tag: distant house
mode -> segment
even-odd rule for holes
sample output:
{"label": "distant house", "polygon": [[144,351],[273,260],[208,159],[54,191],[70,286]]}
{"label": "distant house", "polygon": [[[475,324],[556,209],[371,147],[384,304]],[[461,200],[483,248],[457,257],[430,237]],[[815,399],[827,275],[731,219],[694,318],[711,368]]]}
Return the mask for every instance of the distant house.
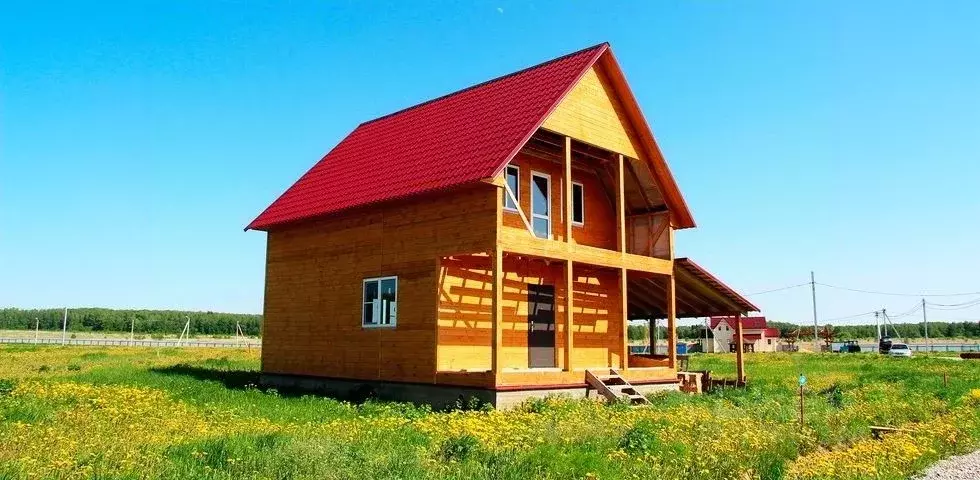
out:
{"label": "distant house", "polygon": [[[558,393],[579,396],[592,392],[642,402],[639,392],[677,388],[676,318],[742,314],[758,309],[694,262],[674,256],[674,231],[696,225],[608,44],[601,44],[369,121],[356,128],[246,227],[268,232],[261,371],[263,384],[314,389],[335,394],[369,390],[382,397],[442,405],[473,396],[498,406],[509,406],[528,397]],[[668,355],[630,355],[627,340],[627,320],[665,318],[670,331]]]}
{"label": "distant house", "polygon": [[[742,335],[743,351],[748,352],[773,352],[778,351],[780,334],[779,328],[768,328],[765,316],[755,316],[741,318],[743,331]],[[707,352],[734,352],[737,345],[735,323],[737,319],[733,316],[710,317],[709,325],[713,338],[710,338],[707,347]]]}

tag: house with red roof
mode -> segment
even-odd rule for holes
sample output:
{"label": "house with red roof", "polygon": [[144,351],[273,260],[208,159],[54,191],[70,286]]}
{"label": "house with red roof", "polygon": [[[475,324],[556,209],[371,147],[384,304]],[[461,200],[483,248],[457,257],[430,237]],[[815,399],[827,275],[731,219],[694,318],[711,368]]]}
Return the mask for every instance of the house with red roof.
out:
{"label": "house with red roof", "polygon": [[[695,221],[608,44],[599,44],[360,124],[245,228],[267,232],[262,363],[263,384],[307,388],[338,395],[369,391],[380,397],[442,405],[473,397],[502,408],[531,396],[596,394],[644,403],[643,392],[678,388],[676,318],[743,314],[758,309],[692,260],[674,257],[674,231],[694,227]],[[626,326],[631,319],[666,319],[670,332],[668,355],[630,355]]]}
{"label": "house with red roof", "polygon": [[[766,317],[762,316],[741,317],[742,337],[742,352],[776,352],[779,348],[779,340],[781,336],[779,329],[767,327]],[[739,319],[734,316],[719,316],[709,318],[709,326],[713,338],[709,338],[705,352],[735,352],[738,344],[736,323]]]}

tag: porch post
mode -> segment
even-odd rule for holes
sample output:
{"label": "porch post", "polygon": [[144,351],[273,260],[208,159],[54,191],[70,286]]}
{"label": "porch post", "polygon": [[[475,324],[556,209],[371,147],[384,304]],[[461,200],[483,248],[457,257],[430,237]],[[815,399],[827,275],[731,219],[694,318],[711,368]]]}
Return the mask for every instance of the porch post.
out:
{"label": "porch post", "polygon": [[677,368],[677,351],[676,320],[676,296],[675,279],[672,273],[668,278],[666,291],[667,335],[668,340],[667,343],[669,364],[670,368]]}
{"label": "porch post", "polygon": [[572,185],[572,172],[571,168],[572,158],[571,138],[567,136],[564,139],[564,171],[563,176],[565,212],[564,218],[565,228],[565,242],[572,243],[572,238],[573,201],[572,194],[573,190]]}
{"label": "porch post", "polygon": [[491,368],[494,378],[500,373],[500,359],[502,343],[502,272],[503,254],[501,246],[497,244],[491,258],[492,268],[492,302],[491,309],[492,331],[493,335],[491,348],[492,354],[492,363]]}
{"label": "porch post", "polygon": [[564,366],[564,371],[572,371],[573,367],[572,361],[573,355],[573,307],[574,303],[573,298],[573,282],[574,278],[573,267],[573,262],[570,260],[566,260],[565,265],[565,333]]}
{"label": "porch post", "polygon": [[629,352],[628,331],[628,318],[627,311],[628,307],[627,288],[627,268],[620,268],[619,273],[621,300],[621,314],[622,334],[621,369],[628,369],[628,356]]}
{"label": "porch post", "polygon": [[624,155],[618,154],[617,173],[616,199],[617,219],[617,249],[621,252],[626,252],[626,246],[625,208],[624,166]]}
{"label": "porch post", "polygon": [[736,355],[737,383],[741,384],[745,382],[744,365],[743,340],[743,333],[741,313],[736,313],[735,316]]}

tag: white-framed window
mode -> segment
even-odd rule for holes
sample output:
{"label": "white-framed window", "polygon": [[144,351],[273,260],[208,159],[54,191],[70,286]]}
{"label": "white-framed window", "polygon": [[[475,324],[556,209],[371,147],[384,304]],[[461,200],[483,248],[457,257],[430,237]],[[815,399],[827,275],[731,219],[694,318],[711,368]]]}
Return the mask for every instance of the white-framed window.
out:
{"label": "white-framed window", "polygon": [[513,200],[520,201],[520,170],[518,166],[508,165],[505,170],[505,180],[510,189],[513,193],[514,197],[513,198],[505,191],[503,208],[507,210],[517,211],[520,205]]}
{"label": "white-framed window", "polygon": [[396,276],[369,278],[363,280],[362,313],[362,327],[368,328],[387,327],[395,327],[397,318],[397,294],[398,280]]}
{"label": "white-framed window", "polygon": [[572,182],[572,224],[578,226],[583,226],[585,217],[584,212],[584,188],[583,184],[576,182]]}
{"label": "white-framed window", "polygon": [[547,174],[531,171],[531,219],[532,229],[535,235],[540,238],[550,239],[552,234],[551,221],[551,177]]}

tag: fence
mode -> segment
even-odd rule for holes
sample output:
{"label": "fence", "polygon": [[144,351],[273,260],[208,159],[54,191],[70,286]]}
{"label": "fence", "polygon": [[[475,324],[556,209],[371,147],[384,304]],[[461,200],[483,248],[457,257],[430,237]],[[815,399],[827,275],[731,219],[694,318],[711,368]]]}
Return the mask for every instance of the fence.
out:
{"label": "fence", "polygon": [[95,339],[71,339],[45,338],[0,338],[0,344],[36,344],[86,346],[132,346],[155,347],[199,347],[222,348],[261,348],[261,341],[237,340],[222,341],[218,340],[180,340],[176,339],[164,340]]}

